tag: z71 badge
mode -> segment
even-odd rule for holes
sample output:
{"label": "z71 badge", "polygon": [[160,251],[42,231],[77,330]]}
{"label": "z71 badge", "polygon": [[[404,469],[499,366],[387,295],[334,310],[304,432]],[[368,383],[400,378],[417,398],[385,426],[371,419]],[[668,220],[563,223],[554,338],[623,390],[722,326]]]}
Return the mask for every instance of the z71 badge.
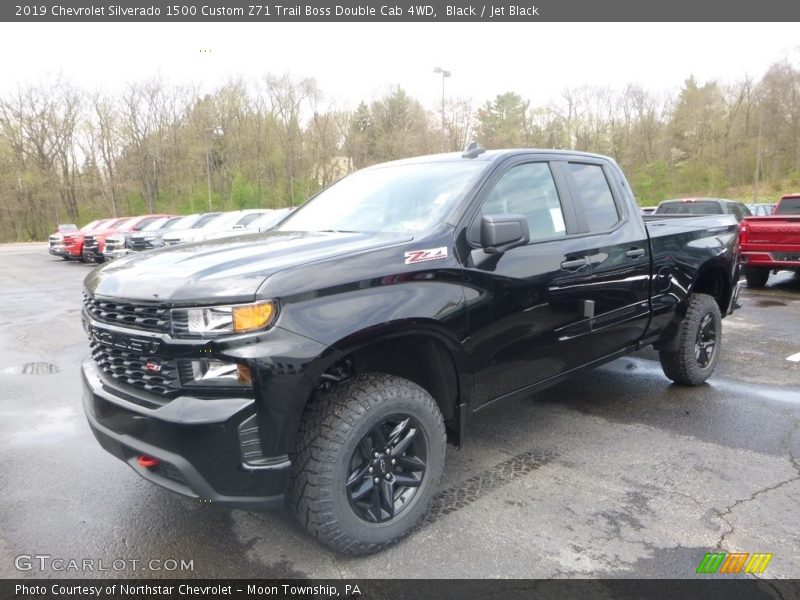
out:
{"label": "z71 badge", "polygon": [[447,247],[442,247],[438,248],[422,250],[417,250],[405,252],[405,264],[412,264],[436,260],[446,259],[448,255]]}

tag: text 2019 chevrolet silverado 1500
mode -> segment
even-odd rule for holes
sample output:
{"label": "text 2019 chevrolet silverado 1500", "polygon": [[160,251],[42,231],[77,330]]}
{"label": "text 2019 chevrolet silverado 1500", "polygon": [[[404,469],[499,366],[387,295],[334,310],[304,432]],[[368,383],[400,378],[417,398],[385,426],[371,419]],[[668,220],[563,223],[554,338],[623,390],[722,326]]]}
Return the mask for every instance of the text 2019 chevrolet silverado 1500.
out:
{"label": "text 2019 chevrolet silverado 1500", "polygon": [[791,268],[800,274],[800,194],[784,195],[774,209],[771,216],[749,217],[742,222],[740,232],[741,260],[748,286],[753,287],[765,287],[771,271]]}
{"label": "text 2019 chevrolet silverado 1500", "polygon": [[463,444],[469,419],[493,402],[527,394],[640,348],[655,345],[668,378],[682,384],[700,384],[711,374],[720,355],[721,318],[735,306],[738,223],[729,215],[643,221],[626,179],[612,159],[583,153],[527,150],[485,152],[473,147],[464,154],[423,157],[375,166],[352,174],[317,195],[269,232],[195,243],[128,256],[92,272],[85,281],[84,318],[92,353],[82,366],[86,415],[99,443],[147,479],[189,497],[237,507],[270,508],[285,501],[310,533],[338,551],[354,554],[375,551],[403,536],[422,517],[437,488],[444,466],[446,440]]}

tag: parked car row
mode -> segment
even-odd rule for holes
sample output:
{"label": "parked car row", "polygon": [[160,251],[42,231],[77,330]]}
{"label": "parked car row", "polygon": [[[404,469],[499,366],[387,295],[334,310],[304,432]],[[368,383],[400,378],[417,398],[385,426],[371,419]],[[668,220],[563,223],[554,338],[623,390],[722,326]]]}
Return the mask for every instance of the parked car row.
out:
{"label": "parked car row", "polygon": [[683,199],[675,199],[665,200],[660,203],[653,214],[658,215],[710,215],[731,214],[736,218],[737,222],[741,222],[744,218],[751,215],[750,209],[744,204],[734,200],[715,198],[685,198]]}
{"label": "parked car row", "polygon": [[739,221],[740,269],[750,288],[764,288],[771,273],[776,273],[780,270],[793,270],[800,275],[800,194],[787,194],[777,203],[762,203],[744,204],[733,200],[714,198],[692,198],[664,200],[656,208],[642,207],[642,215],[654,215],[654,219],[661,215],[681,215],[692,216],[722,214],[731,214]]}
{"label": "parked car row", "polygon": [[745,204],[734,200],[715,198],[685,198],[664,200],[657,206],[651,206],[639,207],[642,215],[656,214],[661,215],[700,215],[723,214],[733,214],[739,222],[749,216],[770,216],[776,207],[776,203],[755,203]]}
{"label": "parked car row", "polygon": [[100,219],[91,222],[79,230],[76,225],[60,225],[49,239],[49,253],[67,260],[102,263],[135,252],[249,232],[266,231],[282,220],[292,209],[281,209],[256,209],[222,212],[211,212],[180,216],[165,214],[155,214],[131,217]]}

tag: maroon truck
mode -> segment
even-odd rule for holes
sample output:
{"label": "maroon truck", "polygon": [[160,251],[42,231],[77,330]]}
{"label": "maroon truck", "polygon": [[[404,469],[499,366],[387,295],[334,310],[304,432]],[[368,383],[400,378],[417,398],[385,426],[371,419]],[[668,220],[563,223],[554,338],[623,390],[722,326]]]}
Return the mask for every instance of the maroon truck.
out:
{"label": "maroon truck", "polygon": [[785,269],[790,269],[800,273],[800,194],[790,194],[782,197],[770,216],[748,217],[743,220],[740,227],[740,258],[749,287],[764,287],[768,280],[770,273]]}

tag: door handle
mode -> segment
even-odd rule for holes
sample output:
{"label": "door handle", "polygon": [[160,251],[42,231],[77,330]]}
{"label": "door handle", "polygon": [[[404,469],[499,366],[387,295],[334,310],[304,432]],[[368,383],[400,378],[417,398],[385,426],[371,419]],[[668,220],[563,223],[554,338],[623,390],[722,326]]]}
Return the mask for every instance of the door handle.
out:
{"label": "door handle", "polygon": [[586,265],[586,259],[583,257],[580,258],[567,260],[561,262],[561,269],[564,270],[576,269]]}
{"label": "door handle", "polygon": [[627,257],[632,258],[637,258],[641,257],[645,255],[645,249],[641,248],[632,248],[625,253]]}

